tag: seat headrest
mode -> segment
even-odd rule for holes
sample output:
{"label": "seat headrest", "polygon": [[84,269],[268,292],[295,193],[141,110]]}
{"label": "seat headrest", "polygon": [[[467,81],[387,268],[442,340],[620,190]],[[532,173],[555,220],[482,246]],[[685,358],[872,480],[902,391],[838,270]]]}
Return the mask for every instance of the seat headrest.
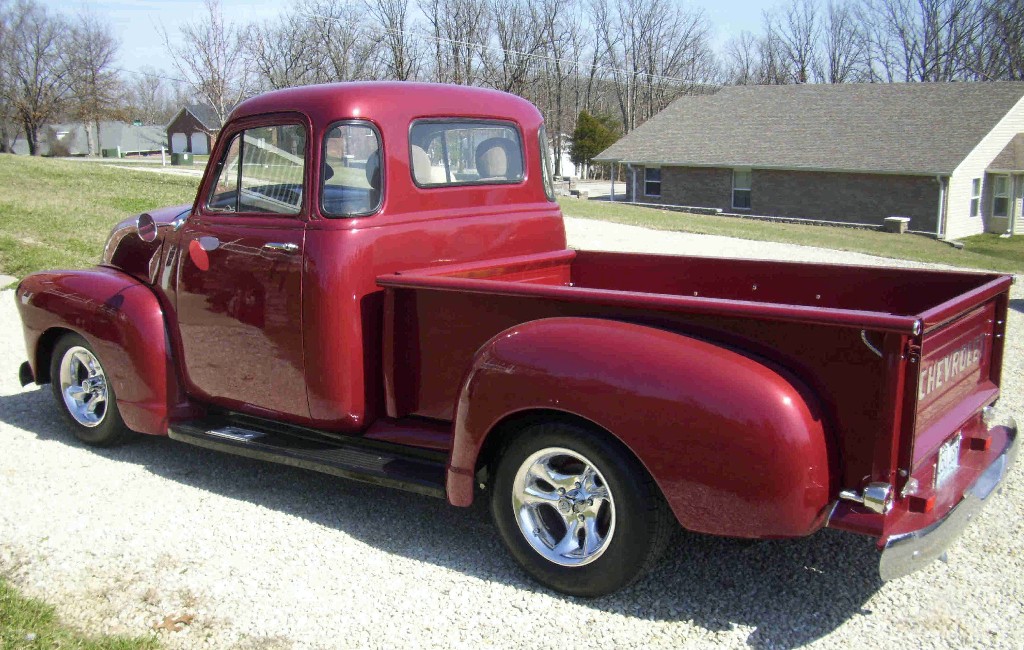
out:
{"label": "seat headrest", "polygon": [[421,185],[426,185],[435,182],[432,177],[432,168],[430,159],[424,148],[414,144],[411,147],[411,158],[410,162],[413,170],[413,174],[416,182]]}
{"label": "seat headrest", "polygon": [[367,159],[365,170],[367,182],[372,189],[380,189],[381,185],[380,172],[380,151],[378,150],[370,154]]}
{"label": "seat headrest", "polygon": [[521,175],[523,166],[519,149],[513,141],[505,138],[497,137],[485,140],[478,145],[476,151],[476,158],[477,170],[480,179],[518,179]]}

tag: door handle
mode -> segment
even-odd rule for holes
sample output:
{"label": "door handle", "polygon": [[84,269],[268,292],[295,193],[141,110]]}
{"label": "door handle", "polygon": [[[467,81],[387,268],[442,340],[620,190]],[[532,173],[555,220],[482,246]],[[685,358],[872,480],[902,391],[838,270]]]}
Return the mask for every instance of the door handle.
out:
{"label": "door handle", "polygon": [[269,242],[263,245],[264,249],[276,251],[281,251],[291,253],[296,252],[299,248],[297,244],[291,243]]}

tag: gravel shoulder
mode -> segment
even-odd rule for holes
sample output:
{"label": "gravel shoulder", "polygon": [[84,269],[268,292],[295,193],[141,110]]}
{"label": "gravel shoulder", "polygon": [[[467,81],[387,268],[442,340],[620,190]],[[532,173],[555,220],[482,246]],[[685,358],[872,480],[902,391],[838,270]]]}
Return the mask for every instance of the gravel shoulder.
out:
{"label": "gravel shoulder", "polygon": [[[75,441],[60,420],[47,387],[20,389],[15,376],[25,353],[12,291],[0,291],[0,568],[26,594],[54,604],[67,622],[91,632],[144,634],[167,616],[194,616],[180,631],[158,633],[169,648],[492,647],[550,648],[566,638],[587,646],[690,648],[708,647],[1024,647],[1024,581],[1024,478],[1018,465],[1002,490],[949,553],[949,562],[883,585],[873,577],[877,560],[871,540],[829,529],[804,540],[747,543],[680,533],[655,571],[630,589],[605,599],[585,601],[547,592],[526,579],[505,551],[484,508],[457,509],[437,500],[220,454],[155,437],[113,450],[90,450]],[[567,219],[570,245],[580,248],[893,265],[892,260],[804,247],[656,231],[587,220]],[[1024,296],[1018,284],[1013,293],[1001,408],[1024,418]]]}

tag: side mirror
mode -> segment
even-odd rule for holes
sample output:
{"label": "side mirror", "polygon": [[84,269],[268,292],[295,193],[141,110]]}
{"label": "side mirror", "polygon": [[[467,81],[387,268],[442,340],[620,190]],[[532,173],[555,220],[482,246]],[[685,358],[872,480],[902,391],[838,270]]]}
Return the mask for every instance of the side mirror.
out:
{"label": "side mirror", "polygon": [[148,213],[144,213],[138,217],[136,224],[137,234],[144,242],[152,242],[156,239],[158,230],[155,222],[152,216]]}

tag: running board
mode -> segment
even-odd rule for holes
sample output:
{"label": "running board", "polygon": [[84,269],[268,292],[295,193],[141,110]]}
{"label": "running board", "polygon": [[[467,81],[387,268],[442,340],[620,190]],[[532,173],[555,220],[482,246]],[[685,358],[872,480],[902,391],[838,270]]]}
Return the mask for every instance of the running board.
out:
{"label": "running board", "polygon": [[352,442],[311,440],[280,433],[264,431],[228,425],[211,428],[208,423],[193,421],[173,424],[170,428],[169,437],[175,440],[205,448],[255,459],[283,464],[378,485],[396,488],[432,497],[445,498],[445,464],[402,452],[397,449],[382,449],[380,445],[367,446],[354,437]]}

